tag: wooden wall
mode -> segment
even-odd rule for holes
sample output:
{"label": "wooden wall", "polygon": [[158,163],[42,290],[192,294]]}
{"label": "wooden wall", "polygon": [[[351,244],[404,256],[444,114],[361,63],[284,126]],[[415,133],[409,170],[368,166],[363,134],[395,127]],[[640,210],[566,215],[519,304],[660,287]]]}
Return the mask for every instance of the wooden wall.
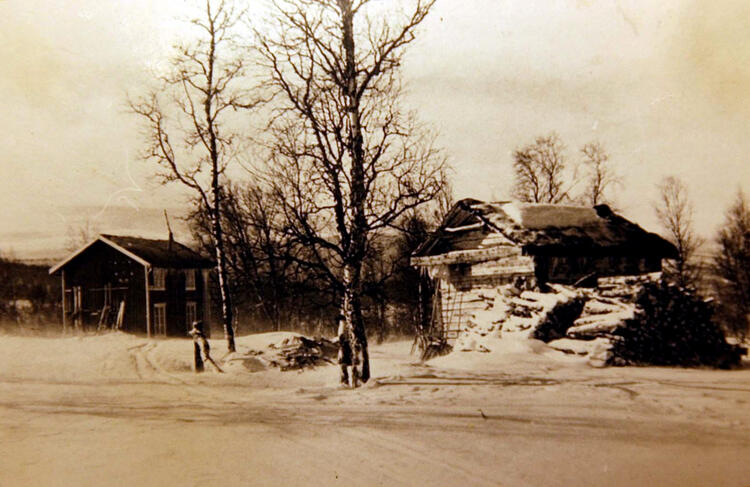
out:
{"label": "wooden wall", "polygon": [[[204,319],[204,285],[203,274],[200,269],[166,269],[165,290],[151,289],[152,325],[153,327],[154,308],[156,304],[162,303],[166,304],[166,331],[168,336],[186,336],[192,324],[187,322],[186,313],[187,301],[196,301],[197,311],[197,319]],[[196,272],[196,285],[194,290],[187,290],[185,272]],[[149,276],[150,285],[153,286],[153,270]],[[206,328],[210,325],[205,323]]]}
{"label": "wooden wall", "polygon": [[[143,266],[103,242],[96,242],[64,266],[66,295],[69,310],[71,310],[74,287],[80,287],[81,291],[83,314],[83,324],[85,328],[97,327],[104,300],[104,290],[108,285],[112,287],[112,303],[119,303],[120,299],[125,298],[126,304],[122,330],[138,333],[146,333],[145,276]],[[68,315],[67,322],[68,326],[72,326],[72,316]]]}
{"label": "wooden wall", "polygon": [[661,271],[661,259],[652,257],[626,256],[583,257],[579,256],[536,256],[537,267],[546,270],[546,275],[549,282],[568,283],[573,283],[593,273],[598,277],[629,275],[636,275]]}
{"label": "wooden wall", "polygon": [[[104,302],[105,289],[110,286],[113,305],[118,306],[121,299],[125,299],[126,304],[123,322],[123,331],[141,334],[147,334],[146,303],[146,275],[144,266],[102,242],[96,242],[64,266],[67,309],[72,312],[74,288],[80,287],[83,308],[82,319],[84,329],[93,329],[97,327]],[[191,323],[187,323],[186,312],[186,301],[196,301],[196,318],[205,320],[210,314],[206,306],[206,298],[204,274],[199,268],[191,270],[196,273],[196,285],[194,290],[185,290],[185,269],[169,269],[166,273],[166,285],[164,290],[150,290],[152,329],[154,329],[154,306],[158,303],[166,303],[166,331],[169,336],[185,336]],[[69,312],[66,319],[68,328],[73,326],[73,317]],[[149,284],[153,287],[153,270],[149,275]],[[206,327],[209,331],[210,323],[206,322]]]}

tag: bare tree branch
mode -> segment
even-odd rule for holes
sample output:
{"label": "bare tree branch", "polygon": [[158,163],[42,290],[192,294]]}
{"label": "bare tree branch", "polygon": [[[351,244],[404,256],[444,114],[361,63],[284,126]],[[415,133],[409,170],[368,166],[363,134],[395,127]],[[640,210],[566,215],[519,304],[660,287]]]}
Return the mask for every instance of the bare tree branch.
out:
{"label": "bare tree branch", "polygon": [[565,147],[556,132],[548,135],[537,137],[534,143],[515,150],[513,163],[515,178],[513,193],[519,200],[528,202],[557,204],[569,202],[574,183],[569,182],[575,179],[568,176],[569,167],[564,155]]}
{"label": "bare tree branch", "polygon": [[588,184],[585,190],[584,197],[587,203],[593,206],[605,203],[611,203],[607,197],[607,191],[612,187],[621,183],[620,179],[614,171],[609,162],[609,156],[603,146],[598,142],[592,142],[585,145],[581,150],[584,157],[584,164],[588,170]]}
{"label": "bare tree branch", "polygon": [[276,0],[274,24],[267,33],[259,33],[259,51],[270,78],[267,86],[273,91],[276,104],[269,127],[271,158],[264,179],[283,209],[289,234],[308,250],[297,262],[318,270],[343,296],[342,312],[347,318],[348,333],[355,348],[364,352],[363,380],[367,378],[366,339],[360,302],[363,291],[362,271],[372,236],[378,229],[394,225],[406,212],[435,199],[445,182],[445,160],[434,146],[434,140],[402,106],[399,71],[405,48],[414,40],[417,28],[434,4],[434,0],[418,0],[401,19],[374,16],[369,1],[333,0]]}
{"label": "bare tree branch", "polygon": [[225,171],[236,155],[236,145],[242,134],[230,129],[231,121],[226,118],[227,109],[254,108],[262,101],[246,88],[246,64],[244,53],[240,52],[234,30],[242,14],[223,0],[206,0],[202,15],[190,22],[201,32],[197,38],[177,44],[169,73],[161,78],[161,89],[137,101],[130,101],[130,110],[144,121],[146,146],[143,157],[160,165],[163,183],[178,182],[188,188],[197,196],[200,206],[206,209],[211,218],[211,247],[216,260],[222,308],[222,318],[229,351],[235,351],[232,307],[228,282],[228,268],[222,224],[222,189]]}
{"label": "bare tree branch", "polygon": [[660,198],[655,207],[658,219],[668,233],[669,238],[678,250],[678,256],[673,265],[665,269],[666,274],[682,287],[696,287],[701,277],[700,266],[695,260],[696,252],[703,243],[703,239],[696,235],[693,229],[693,209],[689,197],[687,188],[681,180],[672,175],[663,179],[658,187]]}

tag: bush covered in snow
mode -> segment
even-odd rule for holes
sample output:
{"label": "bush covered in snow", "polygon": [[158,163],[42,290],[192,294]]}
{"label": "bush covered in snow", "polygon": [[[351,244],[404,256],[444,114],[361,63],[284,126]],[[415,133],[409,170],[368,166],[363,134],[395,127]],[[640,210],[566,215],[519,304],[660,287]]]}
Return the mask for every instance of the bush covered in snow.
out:
{"label": "bush covered in snow", "polygon": [[645,283],[636,298],[637,309],[634,317],[626,321],[613,332],[614,338],[610,363],[614,365],[663,365],[729,367],[737,365],[741,358],[741,348],[728,344],[720,328],[712,321],[713,311],[711,304],[689,291],[661,282],[662,283]]}

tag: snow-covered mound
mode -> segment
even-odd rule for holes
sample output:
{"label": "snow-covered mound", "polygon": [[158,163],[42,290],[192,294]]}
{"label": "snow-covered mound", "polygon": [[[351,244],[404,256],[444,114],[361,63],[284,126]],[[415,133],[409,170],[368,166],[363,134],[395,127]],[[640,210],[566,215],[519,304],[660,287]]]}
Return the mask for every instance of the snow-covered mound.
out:
{"label": "snow-covered mound", "polygon": [[454,346],[454,353],[471,352],[520,353],[524,351],[538,353],[552,349],[570,355],[587,357],[592,365],[604,365],[610,358],[610,333],[634,317],[636,306],[634,300],[643,283],[658,279],[658,274],[644,276],[601,279],[599,287],[591,289],[557,284],[552,284],[546,292],[519,289],[512,284],[500,286],[490,291],[483,291],[481,296],[487,307],[472,314],[460,331]]}

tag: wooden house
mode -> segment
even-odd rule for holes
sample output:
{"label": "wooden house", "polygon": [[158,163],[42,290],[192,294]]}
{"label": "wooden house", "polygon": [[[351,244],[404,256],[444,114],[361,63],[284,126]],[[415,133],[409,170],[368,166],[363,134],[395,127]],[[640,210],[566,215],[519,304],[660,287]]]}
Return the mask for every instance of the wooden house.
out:
{"label": "wooden house", "polygon": [[211,319],[210,312],[209,273],[214,264],[186,246],[172,240],[155,240],[124,236],[102,235],[73,253],[48,271],[60,276],[62,285],[63,328],[92,329],[112,328],[152,336],[185,336],[194,320],[202,319],[208,329]]}
{"label": "wooden house", "polygon": [[432,324],[451,337],[474,311],[484,308],[483,293],[500,285],[514,282],[535,285],[554,283],[585,285],[595,282],[597,277],[641,274],[661,271],[662,258],[677,258],[677,251],[671,243],[616,214],[608,206],[585,207],[509,202],[487,203],[470,198],[458,202],[447,214],[439,229],[412,253],[411,264],[420,268],[433,279]]}

